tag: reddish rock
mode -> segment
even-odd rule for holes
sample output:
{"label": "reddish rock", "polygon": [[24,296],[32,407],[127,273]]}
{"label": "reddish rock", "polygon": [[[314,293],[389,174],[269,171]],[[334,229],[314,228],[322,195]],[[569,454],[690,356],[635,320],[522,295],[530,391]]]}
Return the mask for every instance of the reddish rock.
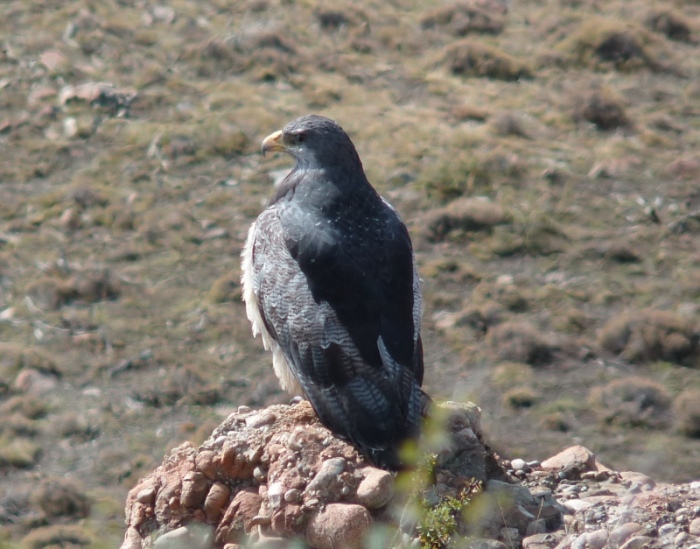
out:
{"label": "reddish rock", "polygon": [[312,518],[306,529],[306,538],[309,544],[317,549],[335,549],[341,547],[345,549],[360,549],[364,547],[363,537],[372,523],[372,519],[368,511],[361,505],[334,503],[328,505],[325,509]]}
{"label": "reddish rock", "polygon": [[361,472],[364,478],[360,483],[357,489],[357,501],[368,509],[377,509],[383,507],[390,501],[394,494],[394,479],[392,475],[386,471],[372,467],[368,467]]}
{"label": "reddish rock", "polygon": [[225,506],[228,502],[231,491],[229,487],[221,482],[217,482],[211,486],[204,502],[204,510],[207,523],[216,523],[220,518]]}
{"label": "reddish rock", "polygon": [[578,445],[570,447],[556,455],[542,462],[541,467],[546,470],[563,471],[567,471],[575,469],[580,473],[588,471],[597,471],[608,470],[608,468],[596,461],[595,454],[583,446]]}
{"label": "reddish rock", "polygon": [[222,544],[228,542],[234,542],[241,538],[243,533],[247,534],[250,533],[254,525],[254,519],[258,516],[263,499],[254,488],[247,488],[238,492],[229,505],[219,523],[215,533],[215,542]]}

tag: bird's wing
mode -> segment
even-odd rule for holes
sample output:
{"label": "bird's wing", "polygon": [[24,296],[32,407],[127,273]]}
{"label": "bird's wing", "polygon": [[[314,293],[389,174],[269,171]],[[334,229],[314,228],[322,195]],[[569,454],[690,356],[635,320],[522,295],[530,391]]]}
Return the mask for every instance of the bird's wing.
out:
{"label": "bird's wing", "polygon": [[400,441],[417,433],[424,396],[419,387],[422,377],[422,358],[418,328],[415,324],[415,294],[413,255],[406,229],[392,210],[385,210],[381,202],[370,209],[360,204],[353,206],[375,220],[359,219],[356,223],[343,217],[341,223],[331,217],[315,215],[292,201],[280,205],[278,210],[288,269],[298,271],[293,280],[286,280],[285,294],[293,297],[291,307],[276,305],[274,312],[265,312],[269,320],[271,314],[284,321],[273,326],[290,365],[322,420],[335,431],[349,438],[369,453],[393,448]]}

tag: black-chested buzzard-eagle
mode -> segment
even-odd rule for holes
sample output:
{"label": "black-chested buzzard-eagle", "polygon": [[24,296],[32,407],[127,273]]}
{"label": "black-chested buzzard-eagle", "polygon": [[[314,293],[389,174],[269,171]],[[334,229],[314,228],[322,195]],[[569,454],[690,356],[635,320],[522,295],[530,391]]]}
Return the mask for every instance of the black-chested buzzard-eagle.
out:
{"label": "black-chested buzzard-eagle", "polygon": [[338,124],[325,117],[310,115],[298,118],[264,139],[261,152],[287,152],[297,163],[250,229],[242,256],[243,295],[254,335],[261,334],[264,346],[272,351],[274,369],[283,389],[306,396],[324,424],[335,433],[351,441],[374,463],[391,469],[401,466],[396,450],[404,440],[417,436],[428,397],[420,388],[423,377],[423,358],[420,332],[421,310],[421,289],[408,231],[392,206],[379,196],[367,179],[353,142]]}

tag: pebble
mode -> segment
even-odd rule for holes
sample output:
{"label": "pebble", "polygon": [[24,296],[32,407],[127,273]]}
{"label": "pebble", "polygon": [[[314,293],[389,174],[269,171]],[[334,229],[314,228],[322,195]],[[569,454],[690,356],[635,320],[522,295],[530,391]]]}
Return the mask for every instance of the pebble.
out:
{"label": "pebble", "polygon": [[537,470],[530,473],[531,477],[535,479],[545,478],[553,476],[551,475],[553,474],[549,471]]}
{"label": "pebble", "polygon": [[513,459],[511,462],[511,466],[513,470],[518,471],[523,471],[527,468],[527,463],[522,459]]}
{"label": "pebble", "polygon": [[318,549],[333,549],[341,547],[345,549],[361,549],[363,545],[363,539],[364,535],[372,523],[371,515],[364,507],[354,504],[330,503],[322,511],[311,518],[306,529],[306,541],[312,546]]}
{"label": "pebble", "polygon": [[253,428],[258,428],[272,424],[277,420],[277,416],[271,412],[261,412],[263,413],[256,414],[250,417],[245,418],[246,426]]}
{"label": "pebble", "polygon": [[155,499],[156,492],[154,486],[151,485],[139,491],[136,497],[136,501],[152,505]]}
{"label": "pebble", "polygon": [[175,529],[160,536],[153,544],[153,549],[171,549],[179,547],[191,549],[204,549],[211,545],[211,531],[207,526],[193,524]]}
{"label": "pebble", "polygon": [[547,529],[546,523],[544,519],[538,519],[528,524],[526,531],[526,535],[529,536],[546,533]]}
{"label": "pebble", "polygon": [[209,523],[214,523],[219,519],[223,511],[224,506],[228,503],[228,500],[232,490],[226,485],[220,482],[215,482],[209,490],[204,503],[204,511],[206,518]]}
{"label": "pebble", "polygon": [[602,549],[606,544],[608,540],[609,535],[607,529],[600,529],[585,533],[585,541],[587,549]]}
{"label": "pebble", "polygon": [[276,482],[268,485],[268,490],[267,492],[271,507],[275,509],[280,507],[283,497],[285,493],[284,486],[280,482]]}
{"label": "pebble", "polygon": [[674,514],[674,521],[678,523],[684,523],[688,522],[688,509],[684,508],[679,508]]}
{"label": "pebble", "polygon": [[253,476],[255,480],[261,483],[265,481],[267,477],[267,472],[260,467],[261,466],[256,466],[253,471]]}
{"label": "pebble", "polygon": [[338,477],[344,470],[347,463],[345,459],[341,457],[329,459],[323,462],[318,473],[306,488],[307,492],[318,491],[328,488]]}
{"label": "pebble", "polygon": [[634,534],[638,532],[641,528],[641,525],[635,522],[627,522],[613,529],[610,534],[610,540],[611,544],[617,547],[621,545]]}
{"label": "pebble", "polygon": [[656,485],[655,481],[646,475],[638,472],[631,472],[627,471],[625,472],[621,472],[620,475],[623,481],[623,485],[628,487],[632,492],[632,485],[635,485],[635,488],[641,491],[643,488],[648,490],[654,488]]}
{"label": "pebble", "polygon": [[541,533],[528,536],[522,540],[522,549],[550,549],[556,546],[558,539],[556,535],[552,533]]}
{"label": "pebble", "polygon": [[595,455],[588,449],[580,445],[570,447],[556,455],[542,462],[541,465],[543,469],[558,470],[574,468],[584,471],[588,471],[595,470]]}
{"label": "pebble", "polygon": [[357,489],[357,494],[358,502],[371,510],[380,508],[386,505],[394,495],[394,477],[389,472],[373,467],[367,467],[362,472],[364,479],[360,483]]}
{"label": "pebble", "polygon": [[499,536],[508,547],[517,547],[520,543],[520,537],[519,532],[517,528],[509,527],[504,527],[500,529]]}
{"label": "pebble", "polygon": [[650,546],[652,539],[646,536],[635,536],[630,539],[622,545],[620,549],[642,549],[645,547]]}
{"label": "pebble", "polygon": [[688,531],[691,535],[700,536],[700,517],[693,519],[690,523],[688,529]]}
{"label": "pebble", "polygon": [[566,501],[562,502],[563,506],[568,509],[574,512],[584,511],[590,508],[593,504],[580,499],[571,499]]}

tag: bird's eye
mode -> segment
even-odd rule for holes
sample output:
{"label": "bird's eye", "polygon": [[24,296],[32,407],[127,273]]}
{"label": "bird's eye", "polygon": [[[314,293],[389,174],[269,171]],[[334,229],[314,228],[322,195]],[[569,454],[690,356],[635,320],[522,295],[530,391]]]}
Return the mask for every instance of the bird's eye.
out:
{"label": "bird's eye", "polygon": [[295,139],[297,144],[300,144],[305,142],[307,138],[307,134],[303,132],[301,132],[296,134],[295,135]]}

